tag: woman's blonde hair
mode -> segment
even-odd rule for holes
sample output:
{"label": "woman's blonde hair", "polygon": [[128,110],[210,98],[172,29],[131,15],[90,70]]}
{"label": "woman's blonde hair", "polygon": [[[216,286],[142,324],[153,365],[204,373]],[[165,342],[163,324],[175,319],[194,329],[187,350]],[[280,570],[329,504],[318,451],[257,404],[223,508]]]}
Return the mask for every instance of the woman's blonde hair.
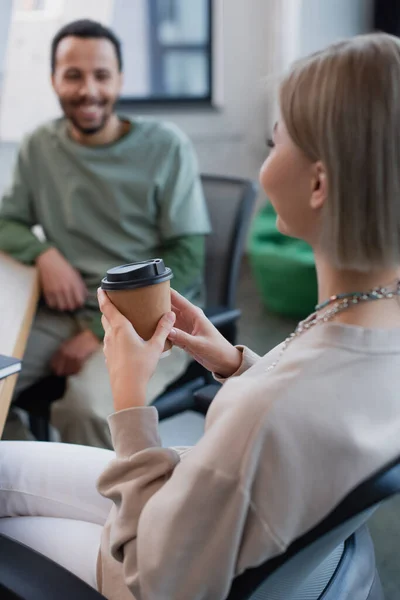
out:
{"label": "woman's blonde hair", "polygon": [[327,171],[328,193],[322,216],[321,248],[337,268],[368,271],[400,264],[400,40],[389,35],[376,33],[357,37],[331,46],[297,62],[283,81],[280,92],[280,105],[282,117],[292,140],[312,161],[322,161]]}

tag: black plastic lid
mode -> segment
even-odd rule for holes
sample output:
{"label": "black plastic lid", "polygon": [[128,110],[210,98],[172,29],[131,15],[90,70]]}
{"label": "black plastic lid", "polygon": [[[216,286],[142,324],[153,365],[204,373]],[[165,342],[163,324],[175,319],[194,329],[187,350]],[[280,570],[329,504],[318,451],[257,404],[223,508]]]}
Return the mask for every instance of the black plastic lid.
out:
{"label": "black plastic lid", "polygon": [[148,286],[164,282],[172,278],[173,274],[171,269],[165,266],[162,259],[157,258],[151,260],[122,265],[108,270],[106,276],[101,283],[101,288],[108,291],[121,290],[129,290]]}

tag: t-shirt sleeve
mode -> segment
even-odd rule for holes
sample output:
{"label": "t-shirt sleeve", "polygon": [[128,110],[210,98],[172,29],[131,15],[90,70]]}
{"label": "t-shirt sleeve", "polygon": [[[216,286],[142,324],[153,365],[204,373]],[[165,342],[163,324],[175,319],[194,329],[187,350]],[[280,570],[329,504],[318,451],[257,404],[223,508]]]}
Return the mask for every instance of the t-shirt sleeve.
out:
{"label": "t-shirt sleeve", "polygon": [[207,234],[211,232],[209,217],[199,174],[197,159],[192,145],[189,140],[182,135],[174,140],[174,144],[169,154],[169,159],[165,166],[163,180],[160,184],[158,197],[159,213],[159,226],[161,238],[165,240],[192,234]]}
{"label": "t-shirt sleeve", "polygon": [[13,174],[12,182],[5,192],[0,203],[0,250],[9,254],[19,261],[30,264],[43,252],[51,246],[47,243],[40,241],[32,231],[32,227],[38,223],[35,210],[34,201],[30,185],[29,164],[31,151],[28,138],[23,141],[19,151]]}
{"label": "t-shirt sleeve", "polygon": [[0,218],[16,221],[31,228],[37,224],[32,194],[29,185],[29,155],[30,151],[29,146],[29,140],[25,139],[22,143],[17,156],[13,171],[11,184],[7,188],[4,193],[1,201]]}

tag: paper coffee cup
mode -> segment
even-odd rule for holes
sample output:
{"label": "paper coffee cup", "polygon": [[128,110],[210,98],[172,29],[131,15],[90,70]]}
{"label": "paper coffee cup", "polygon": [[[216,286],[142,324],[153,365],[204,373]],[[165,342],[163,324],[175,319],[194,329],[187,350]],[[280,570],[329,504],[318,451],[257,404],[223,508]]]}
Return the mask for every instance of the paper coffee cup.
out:
{"label": "paper coffee cup", "polygon": [[[106,275],[101,283],[101,288],[105,290],[111,301],[126,318],[130,321],[140,337],[147,341],[153,336],[159,321],[164,314],[171,311],[170,280],[173,276],[171,269],[165,266],[162,259],[153,259],[151,260],[123,265],[108,270]],[[168,339],[165,345],[164,351],[168,350],[173,346]]]}

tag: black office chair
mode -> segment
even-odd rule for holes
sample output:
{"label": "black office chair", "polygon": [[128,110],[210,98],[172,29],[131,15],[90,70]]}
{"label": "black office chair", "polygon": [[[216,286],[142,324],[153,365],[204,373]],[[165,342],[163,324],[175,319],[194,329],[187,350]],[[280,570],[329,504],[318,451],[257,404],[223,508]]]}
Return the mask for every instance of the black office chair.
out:
{"label": "black office chair", "polygon": [[[212,234],[208,236],[206,246],[206,266],[205,271],[207,302],[205,313],[211,321],[232,344],[236,342],[236,325],[241,313],[235,306],[238,277],[247,234],[256,199],[257,187],[255,183],[246,179],[222,177],[204,174],[201,179],[212,225]],[[38,440],[48,441],[51,404],[63,396],[65,389],[66,379],[55,376],[49,376],[23,391],[15,401],[15,405],[27,411],[32,432]],[[210,374],[196,362],[192,361],[183,375],[169,386],[163,394],[155,400],[154,405],[158,409],[160,421],[194,407],[193,393],[210,381]]]}
{"label": "black office chair", "polygon": [[[234,579],[226,600],[384,600],[381,584],[376,568],[373,545],[365,524],[369,517],[381,503],[400,493],[400,457],[353,490],[320,524],[291,544],[285,553],[255,568],[249,569]],[[75,576],[44,556],[0,534],[0,598],[7,600],[66,600],[99,600],[104,598]]]}

